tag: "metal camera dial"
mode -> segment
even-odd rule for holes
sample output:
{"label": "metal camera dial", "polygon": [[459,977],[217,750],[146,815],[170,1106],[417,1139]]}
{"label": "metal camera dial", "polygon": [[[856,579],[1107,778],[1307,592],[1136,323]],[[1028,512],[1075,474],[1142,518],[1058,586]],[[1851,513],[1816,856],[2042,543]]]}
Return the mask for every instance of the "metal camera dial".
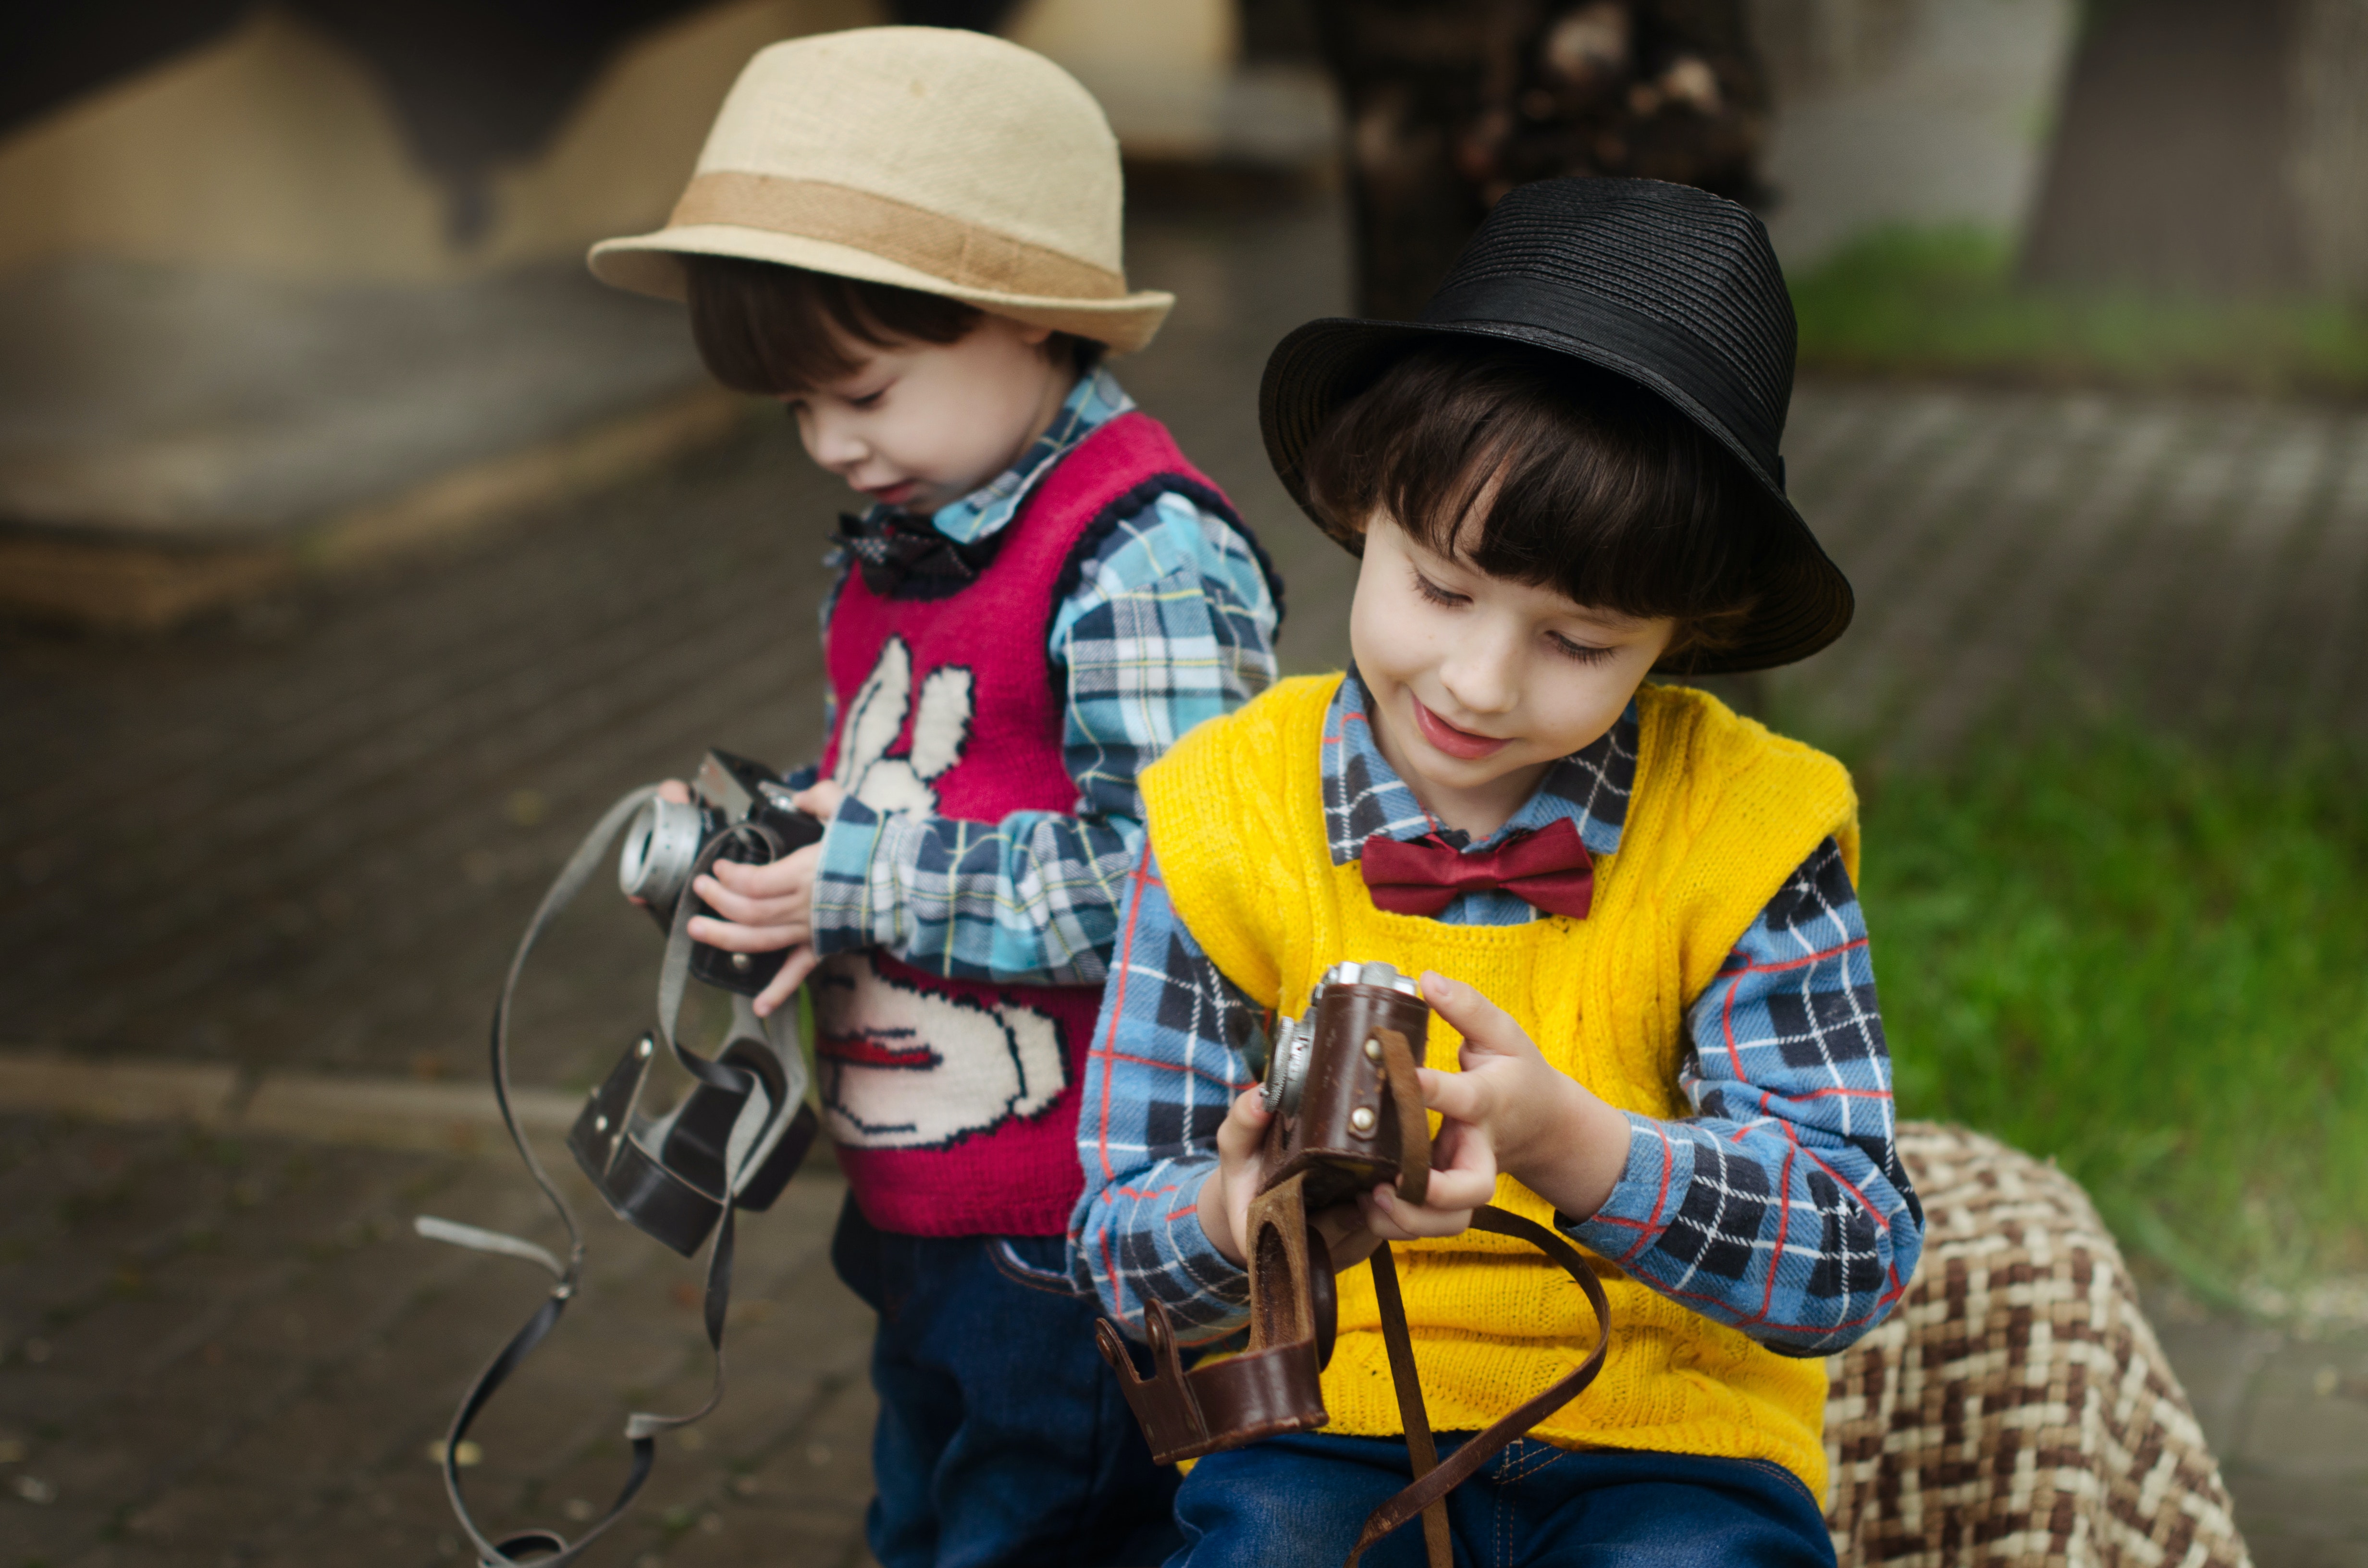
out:
{"label": "metal camera dial", "polygon": [[1261,1089],[1261,1103],[1269,1115],[1296,1115],[1301,1102],[1313,1045],[1314,996],[1306,1016],[1299,1019],[1282,1018],[1270,1068]]}

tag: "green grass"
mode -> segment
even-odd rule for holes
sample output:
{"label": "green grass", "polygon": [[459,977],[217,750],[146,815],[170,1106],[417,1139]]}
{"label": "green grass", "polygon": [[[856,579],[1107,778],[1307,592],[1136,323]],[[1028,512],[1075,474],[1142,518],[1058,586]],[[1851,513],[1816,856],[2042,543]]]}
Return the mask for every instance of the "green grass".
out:
{"label": "green grass", "polygon": [[2163,299],[2128,290],[2081,292],[2017,288],[2012,252],[2005,238],[1975,227],[1879,230],[1852,243],[1792,284],[1804,370],[1964,378],[2030,384],[2356,397],[2368,394],[2368,311],[2312,300],[2242,301]]}
{"label": "green grass", "polygon": [[2086,1185],[2123,1244],[2223,1301],[2240,1281],[2282,1288],[2368,1270],[2368,767],[2336,755],[2274,767],[2124,732],[1975,750],[1949,771],[1865,776],[1863,892],[1903,1116],[1961,1120],[2061,1164]]}

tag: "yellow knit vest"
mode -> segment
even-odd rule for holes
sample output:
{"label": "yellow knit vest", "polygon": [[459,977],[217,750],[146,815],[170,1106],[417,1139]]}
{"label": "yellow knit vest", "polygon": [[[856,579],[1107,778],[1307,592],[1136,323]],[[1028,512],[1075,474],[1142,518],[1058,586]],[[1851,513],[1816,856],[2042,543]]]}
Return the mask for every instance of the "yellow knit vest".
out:
{"label": "yellow knit vest", "polygon": [[[1616,1107],[1663,1119],[1689,1114],[1678,1085],[1686,1005],[1706,989],[1741,933],[1823,837],[1837,837],[1853,879],[1857,869],[1856,798],[1842,767],[1688,688],[1642,689],[1642,752],[1619,851],[1597,860],[1594,903],[1587,921],[1548,917],[1512,926],[1459,926],[1375,909],[1356,864],[1332,865],[1322,809],[1319,742],[1338,676],[1287,680],[1233,715],[1201,724],[1142,777],[1151,838],[1174,908],[1215,964],[1260,1004],[1296,1015],[1321,973],[1339,960],[1389,961],[1409,974],[1428,968],[1473,984],[1517,1018],[1549,1060]],[[1613,1337],[1606,1368],[1591,1389],[1536,1429],[1554,1443],[1765,1460],[1788,1469],[1824,1496],[1824,1362],[1781,1357],[1631,1278],[1613,1262],[1589,1255],[1612,1303]],[[1520,1242],[1475,1232],[1396,1248],[1409,1324],[1434,1429],[1477,1430],[1576,1365],[1594,1341],[1586,1298],[1557,1267]],[[1401,1431],[1369,1273],[1360,1267],[1340,1278],[1338,1344],[1322,1383],[1332,1431],[1357,1436]],[[1551,1205],[1505,1176],[1496,1203],[1551,1225]],[[1427,1062],[1455,1072],[1461,1037],[1434,1017]]]}

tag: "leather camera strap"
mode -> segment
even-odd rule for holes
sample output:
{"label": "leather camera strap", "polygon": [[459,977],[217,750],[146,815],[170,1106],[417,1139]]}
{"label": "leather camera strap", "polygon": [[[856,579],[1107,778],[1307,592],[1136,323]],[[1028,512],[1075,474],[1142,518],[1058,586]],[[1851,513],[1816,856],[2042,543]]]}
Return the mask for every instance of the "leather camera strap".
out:
{"label": "leather camera strap", "polygon": [[[625,1514],[652,1472],[656,1435],[697,1422],[717,1407],[724,1389],[723,1337],[732,1280],[739,1166],[727,1165],[722,1210],[706,1269],[702,1324],[715,1363],[710,1397],[699,1409],[683,1415],[632,1412],[623,1428],[631,1454],[628,1472],[609,1509],[572,1542],[551,1529],[531,1529],[495,1541],[482,1533],[463,1501],[459,1466],[461,1445],[479,1414],[514,1370],[552,1329],[579,1287],[586,1250],[579,1226],[517,1120],[510,1096],[507,1037],[515,992],[528,958],[552,922],[568,906],[630,819],[656,790],[643,787],[620,799],[588,833],[546,892],[514,953],[491,1021],[491,1075],[504,1125],[531,1176],[557,1213],[569,1239],[566,1261],[529,1241],[425,1215],[414,1221],[422,1236],[539,1263],[555,1277],[548,1297],[477,1378],[458,1409],[443,1447],[442,1468],[449,1502],[484,1568],[561,1568],[573,1562]],[[661,1032],[677,1062],[699,1082],[729,1091],[762,1094],[752,1073],[687,1051],[672,1036],[689,963],[689,896],[679,904],[662,965],[659,1001]],[[770,1108],[772,1120],[786,1120],[804,1091],[802,1078],[784,1106]],[[734,1140],[768,1148],[779,1138],[774,1127],[771,1139]]]}
{"label": "leather camera strap", "polygon": [[[1414,1479],[1417,1483],[1432,1471],[1438,1463],[1435,1441],[1429,1426],[1406,1317],[1403,1299],[1390,1246],[1385,1242],[1374,1250],[1369,1261],[1379,1306],[1380,1320]],[[1444,1495],[1431,1499],[1420,1509],[1429,1568],[1453,1568]]]}
{"label": "leather camera strap", "polygon": [[1404,1034],[1395,1029],[1375,1028],[1374,1037],[1383,1047],[1383,1069],[1387,1081],[1389,1106],[1397,1121],[1400,1172],[1395,1184],[1396,1194],[1409,1203],[1420,1205],[1426,1199],[1429,1183],[1431,1134],[1411,1046]]}
{"label": "leather camera strap", "polygon": [[[1365,1551],[1419,1514],[1424,1515],[1427,1547],[1430,1540],[1429,1510],[1500,1451],[1584,1391],[1601,1371],[1610,1345],[1609,1302],[1600,1283],[1578,1250],[1563,1236],[1529,1220],[1488,1204],[1474,1210],[1471,1228],[1530,1242],[1564,1267],[1586,1293],[1598,1322],[1598,1344],[1582,1364],[1467,1440],[1447,1460],[1421,1474],[1418,1460],[1417,1480],[1370,1516],[1346,1562],[1355,1568]],[[1404,1389],[1409,1378],[1399,1371],[1399,1346],[1390,1333],[1394,1314],[1383,1307],[1384,1341],[1389,1346],[1394,1376]],[[1395,1316],[1396,1335],[1406,1335],[1401,1301]],[[1389,1281],[1393,1301],[1396,1297],[1394,1265]],[[1412,1364],[1410,1341],[1405,1356],[1409,1375]],[[1413,1422],[1407,1422],[1409,1447],[1413,1450]],[[1444,1561],[1432,1547],[1432,1564]],[[1431,1444],[1425,1422],[1424,1447]],[[1376,1287],[1383,1276],[1376,1266]]]}

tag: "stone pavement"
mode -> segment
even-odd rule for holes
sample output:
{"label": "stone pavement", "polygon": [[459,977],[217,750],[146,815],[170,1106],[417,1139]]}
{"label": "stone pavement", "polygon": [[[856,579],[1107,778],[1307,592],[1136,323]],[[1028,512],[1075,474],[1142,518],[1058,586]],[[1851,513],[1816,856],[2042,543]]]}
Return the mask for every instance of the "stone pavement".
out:
{"label": "stone pavement", "polygon": [[1850,632],[1831,649],[1770,679],[1786,714],[1823,736],[1859,736],[1908,756],[1946,752],[1991,722],[2119,711],[2201,736],[2278,744],[2329,734],[2368,735],[2368,411],[2231,403],[2108,400],[2086,393],[1991,393],[1864,386],[1808,388],[1798,399],[1786,449],[1793,495],[1853,583],[1861,610]]}
{"label": "stone pavement", "polygon": [[[621,789],[689,767],[710,744],[788,764],[815,745],[814,545],[838,498],[805,469],[778,415],[752,419],[745,437],[693,460],[401,570],[311,589],[165,642],[106,642],[0,631],[0,1045],[225,1067],[248,1083],[293,1070],[454,1084],[477,1073],[483,1019],[518,927],[573,839]],[[425,1453],[467,1377],[535,1301],[534,1271],[416,1242],[403,1228],[420,1209],[498,1225],[535,1223],[526,1182],[503,1156],[415,1153],[15,1114],[0,1119],[0,1565],[436,1561],[450,1533]],[[1915,753],[1946,752],[1993,722],[2118,704],[2219,734],[2368,733],[2368,416],[2353,411],[1894,387],[1809,387],[1788,443],[1797,495],[1860,588],[1860,627],[1828,655],[1735,695]],[[598,1561],[851,1561],[864,1491],[860,1315],[821,1261],[836,1189],[820,1175],[748,1230],[736,1392],[697,1450],[673,1443],[632,1539]],[[1292,585],[1285,663],[1317,669],[1341,657],[1351,562],[1293,515],[1265,468],[1253,415],[1257,368],[1281,332],[1345,299],[1338,212],[1281,199],[1137,217],[1131,264],[1184,301],[1162,342],[1121,371],[1243,506]],[[2166,1310],[2165,1332],[2228,1461],[2242,1519],[2268,1564],[2368,1564],[2368,1344],[2293,1344]],[[598,1219],[595,1289],[484,1433],[478,1494],[516,1519],[602,1502],[627,1403],[694,1403],[702,1369],[687,1266]],[[657,942],[644,919],[596,888],[561,926],[520,999],[520,1079],[578,1093],[641,1023]]]}
{"label": "stone pavement", "polygon": [[[0,1242],[6,1348],[0,1377],[0,1562],[11,1568],[465,1561],[434,1460],[458,1393],[543,1297],[540,1269],[417,1239],[409,1223],[418,1211],[552,1239],[555,1227],[511,1155],[417,1154],[17,1117],[0,1119],[0,1176],[9,1195]],[[743,1233],[729,1340],[736,1381],[717,1416],[663,1443],[655,1478],[594,1561],[619,1564],[860,1563],[871,1399],[863,1377],[869,1315],[830,1274],[825,1246],[843,1188],[826,1158]],[[470,1493],[489,1529],[574,1525],[607,1505],[626,1472],[620,1430],[628,1409],[689,1410],[704,1399],[709,1361],[699,1321],[699,1269],[609,1219],[555,1144],[549,1151],[592,1240],[588,1279],[559,1328],[477,1426]]]}

